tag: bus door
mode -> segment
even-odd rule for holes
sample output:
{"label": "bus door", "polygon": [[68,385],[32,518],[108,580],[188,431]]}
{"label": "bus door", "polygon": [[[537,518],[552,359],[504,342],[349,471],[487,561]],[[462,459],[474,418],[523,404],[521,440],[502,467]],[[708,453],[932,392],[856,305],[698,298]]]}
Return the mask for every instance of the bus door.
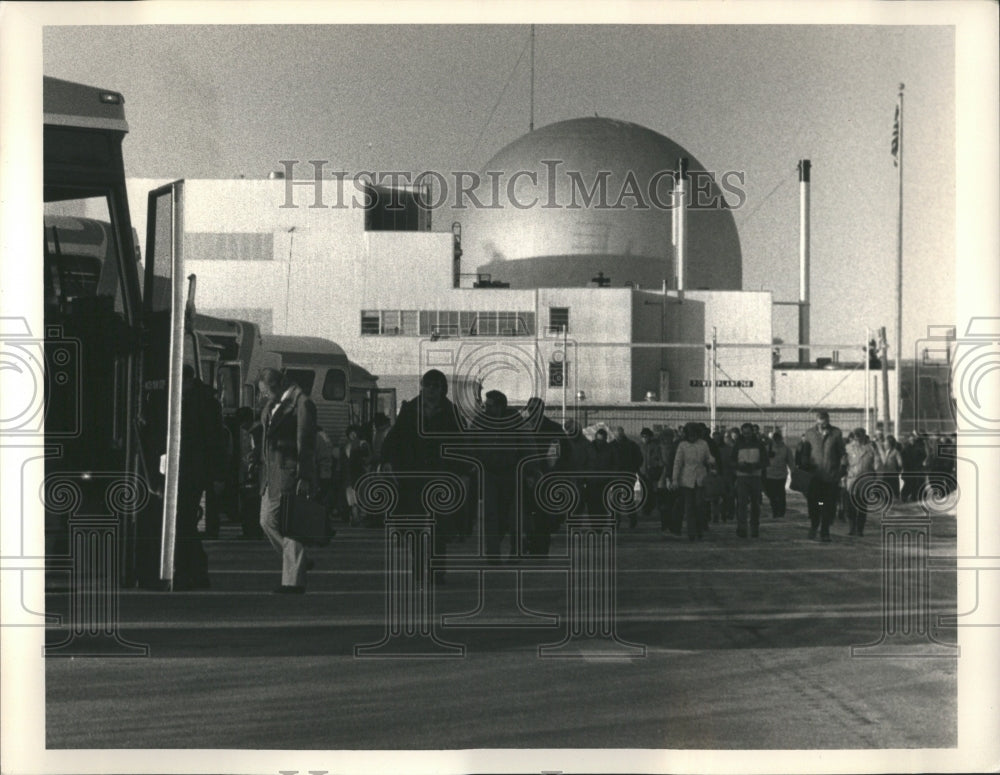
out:
{"label": "bus door", "polygon": [[183,236],[183,181],[178,181],[149,192],[147,208],[146,258],[143,301],[147,337],[144,344],[141,439],[145,472],[153,495],[151,508],[146,511],[137,535],[137,575],[140,584],[156,586],[172,583],[180,454],[182,379],[185,346],[197,354],[193,332],[185,332],[185,289],[182,248]]}
{"label": "bus door", "polygon": [[241,388],[243,384],[242,377],[242,364],[238,361],[220,361],[218,364],[217,381],[216,385],[224,417],[227,418],[234,414],[243,405],[252,406],[252,396],[249,402],[245,403]]}

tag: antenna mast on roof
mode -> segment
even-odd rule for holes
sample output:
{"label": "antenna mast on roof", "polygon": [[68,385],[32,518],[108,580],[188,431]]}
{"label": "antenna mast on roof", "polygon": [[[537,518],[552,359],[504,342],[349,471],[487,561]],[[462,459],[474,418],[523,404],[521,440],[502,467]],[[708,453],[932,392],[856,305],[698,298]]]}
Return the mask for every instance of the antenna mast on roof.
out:
{"label": "antenna mast on roof", "polygon": [[534,69],[535,47],[535,26],[533,23],[530,28],[530,45],[531,49],[530,56],[530,104],[529,127],[529,132],[532,132],[534,127]]}

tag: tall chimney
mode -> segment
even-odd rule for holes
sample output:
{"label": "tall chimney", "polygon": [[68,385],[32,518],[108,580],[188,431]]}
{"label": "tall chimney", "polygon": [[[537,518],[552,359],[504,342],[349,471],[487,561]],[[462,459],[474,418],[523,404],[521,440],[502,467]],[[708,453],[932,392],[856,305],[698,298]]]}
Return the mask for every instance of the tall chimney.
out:
{"label": "tall chimney", "polygon": [[453,288],[459,288],[461,277],[461,259],[463,254],[462,245],[462,227],[460,222],[454,221],[451,229],[453,237]]}
{"label": "tall chimney", "polygon": [[679,297],[683,298],[686,282],[686,223],[688,158],[680,157],[677,163],[677,178],[674,188],[674,205],[673,216],[675,256],[675,267],[677,275],[677,288]]}
{"label": "tall chimney", "polygon": [[[798,311],[799,317],[799,345],[808,345],[810,340],[809,323],[810,245],[810,176],[811,162],[807,160],[800,160],[798,165],[800,188],[800,282]],[[799,347],[799,364],[806,364],[810,363],[809,350]]]}

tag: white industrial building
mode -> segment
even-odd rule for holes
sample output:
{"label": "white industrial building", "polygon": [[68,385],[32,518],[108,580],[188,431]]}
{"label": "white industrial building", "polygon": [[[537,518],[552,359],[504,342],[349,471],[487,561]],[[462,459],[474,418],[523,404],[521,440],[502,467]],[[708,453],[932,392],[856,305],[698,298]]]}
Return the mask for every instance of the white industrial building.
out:
{"label": "white industrial building", "polygon": [[[436,196],[431,190],[401,189],[402,212],[387,210],[385,188],[361,193],[382,195],[374,207],[365,207],[349,181],[324,180],[320,191],[312,179],[187,180],[184,193],[185,271],[198,275],[197,310],[215,316],[252,320],[271,333],[319,336],[334,340],[403,400],[416,393],[418,374],[434,365],[457,379],[504,390],[516,403],[538,394],[553,406],[582,394],[592,403],[657,402],[708,403],[712,361],[705,345],[717,336],[718,406],[790,404],[864,406],[864,372],[772,367],[772,293],[741,290],[742,256],[731,210],[719,205],[726,193],[702,168],[689,152],[657,133],[630,123],[593,118],[562,122],[533,131],[501,150],[485,167],[479,199],[490,207],[419,207]],[[165,180],[129,180],[131,215],[140,235],[145,233],[145,194]],[[659,206],[677,201],[671,172],[686,158],[691,182],[686,208]],[[691,202],[714,200],[713,207],[690,207]],[[312,175],[305,161],[294,176]],[[594,281],[599,273],[611,281],[602,288]],[[859,351],[843,359],[860,361]]]}

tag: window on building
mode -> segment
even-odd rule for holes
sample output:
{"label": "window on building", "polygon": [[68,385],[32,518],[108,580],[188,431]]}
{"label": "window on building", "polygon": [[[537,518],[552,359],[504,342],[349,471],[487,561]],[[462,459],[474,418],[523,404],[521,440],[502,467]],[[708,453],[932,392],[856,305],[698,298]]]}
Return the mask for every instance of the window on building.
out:
{"label": "window on building", "polygon": [[564,386],[564,373],[565,361],[550,361],[549,365],[548,380],[549,387],[560,388]]}
{"label": "window on building", "polygon": [[418,313],[416,310],[400,311],[400,334],[413,336],[418,334]]}
{"label": "window on building", "polygon": [[549,312],[549,327],[551,332],[568,333],[569,325],[569,307],[550,307]]}
{"label": "window on building", "polygon": [[426,207],[421,192],[398,188],[394,189],[370,185],[365,187],[366,200],[371,204],[365,210],[365,231],[430,231],[430,210]]}
{"label": "window on building", "polygon": [[378,335],[380,332],[380,316],[378,311],[361,311],[361,335]]}
{"label": "window on building", "polygon": [[366,310],[361,313],[361,334],[366,335],[449,336],[532,336],[535,332],[535,313],[528,311],[501,311],[405,310]]}
{"label": "window on building", "polygon": [[438,311],[429,313],[431,318],[430,329],[430,335],[434,335],[454,337],[459,335],[459,313],[456,311]]}
{"label": "window on building", "polygon": [[386,335],[397,335],[401,333],[400,312],[394,310],[390,311],[381,311],[381,334]]}
{"label": "window on building", "polygon": [[478,335],[493,336],[497,336],[497,314],[492,312],[479,312],[478,315],[476,331]]}
{"label": "window on building", "polygon": [[315,372],[310,369],[293,369],[289,368],[284,370],[285,375],[292,381],[296,383],[307,397],[311,395],[311,393],[315,378]]}
{"label": "window on building", "polygon": [[345,399],[346,395],[346,374],[340,369],[328,369],[324,381],[322,395],[325,400],[334,401],[341,401]]}

